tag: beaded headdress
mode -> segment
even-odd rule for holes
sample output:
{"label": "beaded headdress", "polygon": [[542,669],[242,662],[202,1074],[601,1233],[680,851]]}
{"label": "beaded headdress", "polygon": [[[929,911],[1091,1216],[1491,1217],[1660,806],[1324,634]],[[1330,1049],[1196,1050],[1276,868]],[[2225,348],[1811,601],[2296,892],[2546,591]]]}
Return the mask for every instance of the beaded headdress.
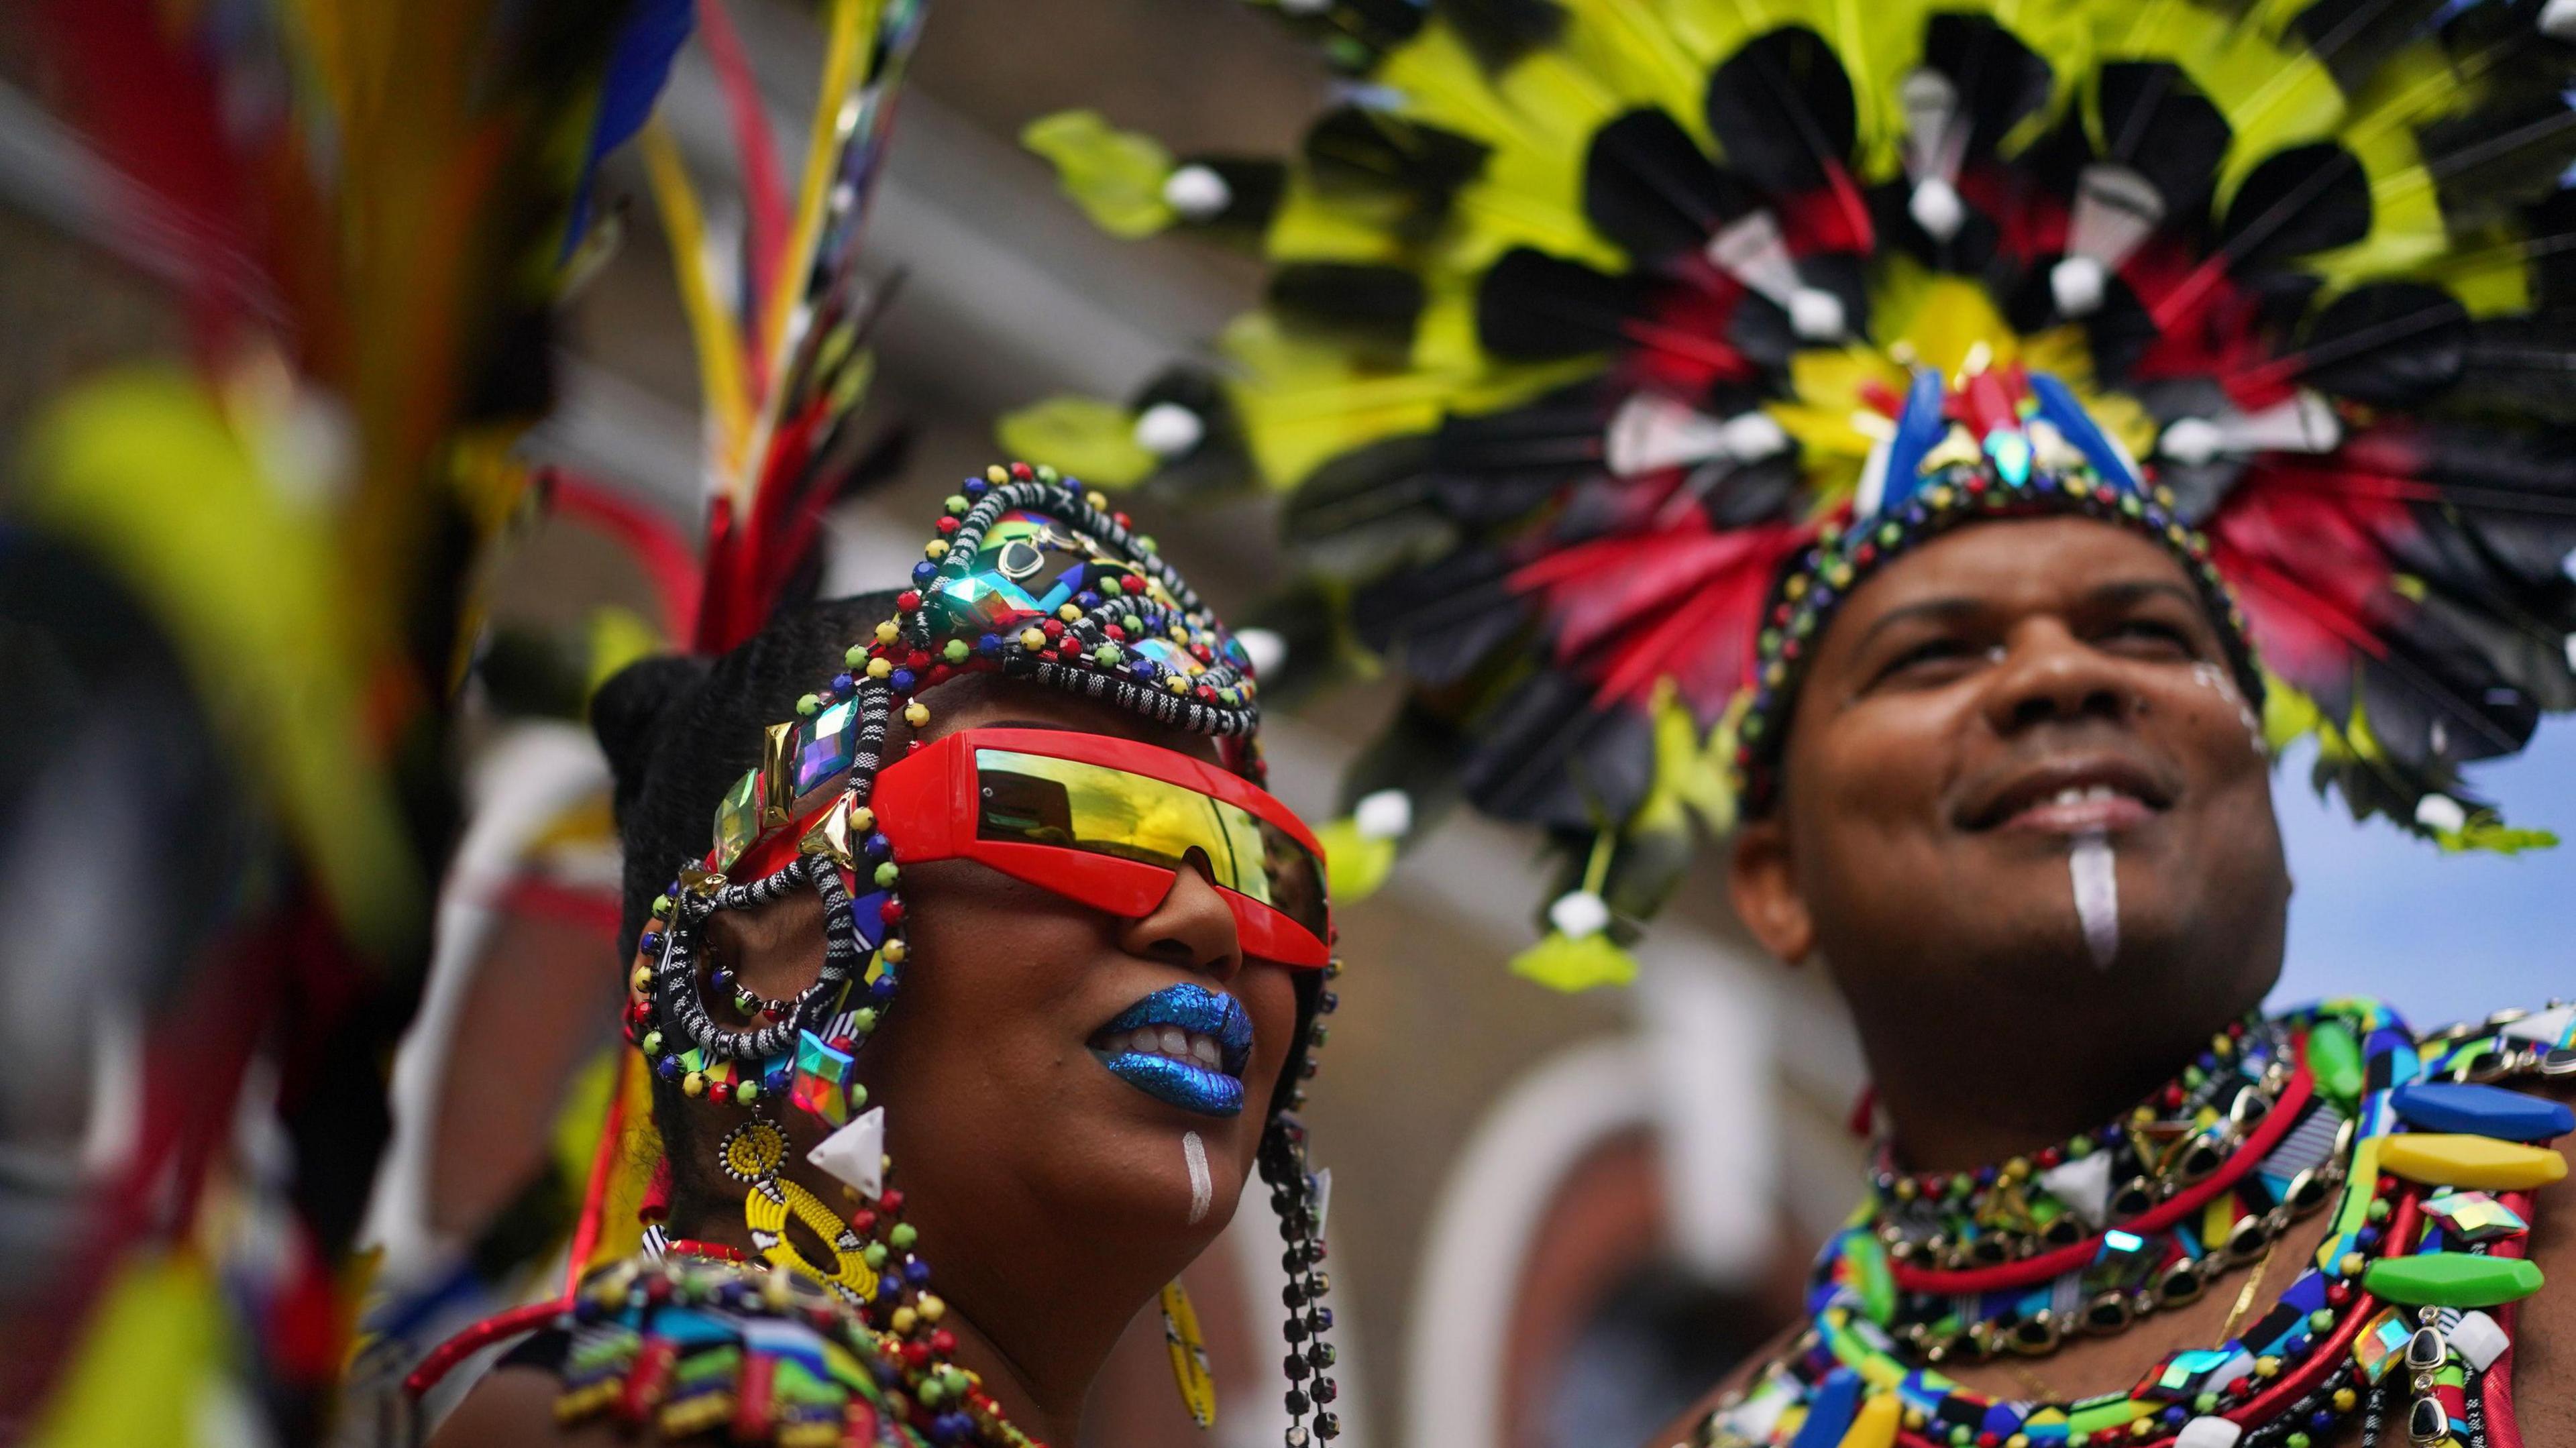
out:
{"label": "beaded headdress", "polygon": [[[628,1032],[662,1078],[748,1106],[784,1095],[836,1125],[848,1120],[851,1059],[896,991],[906,959],[898,860],[868,807],[896,718],[917,729],[931,719],[921,695],[966,672],[993,672],[1094,698],[1177,729],[1227,740],[1230,766],[1258,774],[1256,687],[1240,646],[1126,519],[1049,470],[1018,464],[966,481],[947,509],[892,617],[846,650],[845,668],[798,701],[798,717],[769,729],[760,762],[729,787],[715,813],[711,848],[684,866],[652,909]],[[764,904],[801,885],[817,891],[827,910],[826,960],[817,981],[793,1002],[738,1001],[770,1024],[744,1032],[716,1025],[701,998],[694,936],[714,910]],[[844,870],[869,892],[850,898]]]}
{"label": "beaded headdress", "polygon": [[1058,399],[1005,425],[1091,477],[1178,491],[1259,479],[1287,491],[1287,537],[1313,572],[1279,688],[1358,650],[1394,653],[1417,689],[1352,781],[1336,860],[1382,868],[1401,836],[1447,798],[1548,831],[1568,862],[1551,944],[1521,966],[1568,985],[1627,969],[1613,945],[1670,892],[1701,829],[1729,829],[1796,680],[1792,647],[1874,563],[1949,525],[1994,513],[2082,510],[2166,539],[2260,656],[2270,742],[2316,741],[2318,783],[2451,848],[2537,844],[2464,788],[2462,765],[2519,750],[2544,712],[2576,707],[2576,589],[2561,566],[2576,535],[2576,462],[2556,430],[2576,415],[2568,300],[2571,29],[2565,5],[1961,3],[1829,8],[1777,0],[1409,5],[1341,0],[1276,8],[1356,78],[1291,159],[1179,158],[1086,112],[1047,117],[1027,134],[1098,221],[1128,235],[1175,227],[1255,243],[1272,266],[1265,304],[1226,331],[1222,370],[1175,372],[1121,407]]}

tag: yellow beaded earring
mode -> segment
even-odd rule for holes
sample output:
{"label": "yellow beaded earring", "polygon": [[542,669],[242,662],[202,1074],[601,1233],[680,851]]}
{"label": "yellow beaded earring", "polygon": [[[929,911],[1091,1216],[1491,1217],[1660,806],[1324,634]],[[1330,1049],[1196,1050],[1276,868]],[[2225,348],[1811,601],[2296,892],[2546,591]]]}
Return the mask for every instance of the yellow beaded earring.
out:
{"label": "yellow beaded earring", "polygon": [[1216,1409],[1215,1387],[1193,1305],[1181,1283],[1176,1280],[1162,1288],[1161,1303],[1168,1355],[1183,1404],[1197,1426],[1204,1431],[1214,1425]]}

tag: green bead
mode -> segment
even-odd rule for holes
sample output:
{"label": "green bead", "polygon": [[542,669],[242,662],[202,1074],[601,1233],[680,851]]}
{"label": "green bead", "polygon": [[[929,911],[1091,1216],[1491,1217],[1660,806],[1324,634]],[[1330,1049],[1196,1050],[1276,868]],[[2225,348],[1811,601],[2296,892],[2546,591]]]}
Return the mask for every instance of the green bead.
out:
{"label": "green bead", "polygon": [[2330,1331],[2334,1325],[2334,1318],[2332,1312],[2320,1308],[2309,1315],[2309,1326],[2312,1332],[2323,1333]]}
{"label": "green bead", "polygon": [[2198,1395],[2194,1401],[2195,1411],[2205,1414],[2216,1412],[2219,1402],[2218,1394],[2205,1392]]}
{"label": "green bead", "polygon": [[2309,1033],[2306,1060],[2318,1090],[2330,1099],[2348,1104],[2358,1100],[2365,1081],[2363,1061],[2359,1045],[2349,1030],[2339,1022],[2328,1020],[2317,1023]]}
{"label": "green bead", "polygon": [[896,883],[900,873],[897,865],[889,861],[880,864],[876,867],[873,877],[876,884],[881,887],[890,887]]}
{"label": "green bead", "polygon": [[1103,644],[1094,650],[1093,657],[1096,663],[1105,666],[1115,666],[1119,661],[1119,651],[1114,644]]}
{"label": "green bead", "polygon": [[801,717],[811,717],[820,711],[821,700],[817,695],[809,693],[799,697],[796,703],[796,712]]}
{"label": "green bead", "polygon": [[844,659],[846,667],[855,670],[862,669],[867,661],[868,653],[864,645],[853,645],[845,651]]}
{"label": "green bead", "polygon": [[943,506],[947,512],[954,514],[961,514],[968,510],[968,500],[961,494],[952,494],[943,499]]}
{"label": "green bead", "polygon": [[917,1231],[910,1223],[899,1223],[890,1230],[887,1241],[897,1250],[910,1250],[917,1239]]}
{"label": "green bead", "polygon": [[664,1037],[658,1029],[646,1033],[640,1044],[640,1049],[647,1055],[656,1055],[660,1053]]}
{"label": "green bead", "polygon": [[2380,1260],[2367,1267],[2361,1283],[2366,1291],[2391,1301],[2412,1305],[2462,1308],[2486,1308],[2517,1301],[2538,1291],[2545,1281],[2540,1267],[2528,1260],[2447,1252]]}
{"label": "green bead", "polygon": [[2390,1204],[2385,1198],[2371,1200],[2367,1209],[2367,1215],[2373,1221],[2384,1221],[2390,1214]]}
{"label": "green bead", "polygon": [[759,1085],[753,1081],[746,1080],[739,1083],[736,1088],[735,1095],[738,1102],[747,1104],[756,1101],[759,1096]]}
{"label": "green bead", "polygon": [[863,1007],[854,1012],[853,1021],[855,1030],[862,1035],[872,1032],[878,1021],[877,1012],[872,1008]]}
{"label": "green bead", "polygon": [[845,1088],[849,1108],[854,1111],[864,1108],[868,1099],[868,1092],[864,1086],[852,1081]]}
{"label": "green bead", "polygon": [[2312,1448],[2312,1440],[2306,1432],[2293,1432],[2286,1438],[2286,1448]]}
{"label": "green bead", "polygon": [[952,639],[943,647],[943,656],[947,662],[954,664],[966,661],[971,654],[971,646],[963,640]]}
{"label": "green bead", "polygon": [[944,1386],[934,1377],[920,1382],[915,1389],[915,1396],[924,1406],[935,1406],[945,1394]]}
{"label": "green bead", "polygon": [[1122,629],[1131,634],[1140,633],[1143,627],[1141,619],[1133,614],[1121,615],[1120,624]]}
{"label": "green bead", "polygon": [[1038,481],[1051,484],[1061,481],[1061,475],[1055,467],[1049,464],[1039,464],[1034,469],[1034,476]]}
{"label": "green bead", "polygon": [[2207,1075],[2196,1064],[2185,1069],[2182,1079],[2187,1087],[2196,1088],[2207,1082]]}
{"label": "green bead", "polygon": [[881,1270],[887,1261],[888,1253],[885,1244],[871,1242],[863,1250],[863,1258],[871,1268]]}
{"label": "green bead", "polygon": [[656,918],[667,918],[674,907],[674,903],[668,894],[656,895],[649,912]]}
{"label": "green bead", "polygon": [[1959,1448],[1963,1448],[1972,1441],[1972,1432],[1966,1425],[1954,1425],[1949,1436],[1949,1442]]}
{"label": "green bead", "polygon": [[1134,541],[1136,546],[1141,553],[1151,555],[1158,552],[1158,544],[1152,536],[1138,536]]}

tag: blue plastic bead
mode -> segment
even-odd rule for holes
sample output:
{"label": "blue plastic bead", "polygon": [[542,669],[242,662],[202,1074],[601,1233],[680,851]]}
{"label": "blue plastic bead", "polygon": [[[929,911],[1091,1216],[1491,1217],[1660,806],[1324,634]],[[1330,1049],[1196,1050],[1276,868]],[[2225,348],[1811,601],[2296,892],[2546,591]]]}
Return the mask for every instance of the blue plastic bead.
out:
{"label": "blue plastic bead", "polygon": [[1098,606],[1102,600],[1102,595],[1093,590],[1085,589],[1075,595],[1074,601],[1077,606],[1087,611]]}
{"label": "blue plastic bead", "polygon": [[977,652],[987,656],[999,655],[1003,647],[1003,641],[998,634],[986,633],[979,637],[976,644]]}
{"label": "blue plastic bead", "polygon": [[665,938],[660,932],[648,932],[641,939],[639,943],[641,951],[648,955],[660,954],[664,946]]}
{"label": "blue plastic bead", "polygon": [[890,857],[892,850],[890,839],[881,832],[872,832],[863,843],[863,852],[872,860],[881,861]]}
{"label": "blue plastic bead", "polygon": [[896,992],[897,986],[895,978],[888,976],[881,976],[870,984],[870,995],[873,1000],[880,1003],[890,1000]]}
{"label": "blue plastic bead", "polygon": [[2547,1141],[2576,1130],[2576,1113],[2563,1103],[2494,1086],[2460,1083],[2418,1083],[2396,1088],[2390,1102],[2400,1118],[2411,1126],[2427,1132],[2472,1134],[2519,1142]]}
{"label": "blue plastic bead", "polygon": [[837,696],[845,696],[852,691],[855,682],[853,676],[846,671],[835,675],[830,684],[830,691]]}
{"label": "blue plastic bead", "polygon": [[938,575],[938,571],[935,565],[926,560],[915,565],[911,575],[916,585],[927,585],[935,581]]}
{"label": "blue plastic bead", "polygon": [[892,690],[899,695],[910,692],[917,683],[916,675],[910,668],[896,668],[889,674],[888,683]]}
{"label": "blue plastic bead", "polygon": [[930,1276],[929,1265],[917,1256],[907,1261],[904,1266],[905,1277],[909,1283],[918,1286],[928,1283]]}
{"label": "blue plastic bead", "polygon": [[961,490],[970,500],[980,498],[990,491],[990,483],[979,477],[966,479]]}
{"label": "blue plastic bead", "polygon": [[682,1073],[681,1064],[676,1056],[664,1056],[656,1065],[657,1074],[664,1079],[677,1079]]}

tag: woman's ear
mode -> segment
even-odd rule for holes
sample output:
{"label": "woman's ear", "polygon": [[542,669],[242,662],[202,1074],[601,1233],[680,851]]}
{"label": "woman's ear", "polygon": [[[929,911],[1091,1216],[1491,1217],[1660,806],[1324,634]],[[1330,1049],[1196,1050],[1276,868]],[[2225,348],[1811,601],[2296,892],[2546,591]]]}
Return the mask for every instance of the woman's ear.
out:
{"label": "woman's ear", "polygon": [[719,910],[709,917],[705,933],[715,959],[732,969],[739,984],[760,996],[782,1000],[799,995],[819,978],[825,955],[825,913],[819,897],[811,890],[799,889],[769,903],[742,910]]}
{"label": "woman's ear", "polygon": [[1803,963],[1814,947],[1813,919],[1796,885],[1786,828],[1777,816],[1740,823],[1734,838],[1728,877],[1730,901],[1748,929],[1775,957],[1792,966]]}

